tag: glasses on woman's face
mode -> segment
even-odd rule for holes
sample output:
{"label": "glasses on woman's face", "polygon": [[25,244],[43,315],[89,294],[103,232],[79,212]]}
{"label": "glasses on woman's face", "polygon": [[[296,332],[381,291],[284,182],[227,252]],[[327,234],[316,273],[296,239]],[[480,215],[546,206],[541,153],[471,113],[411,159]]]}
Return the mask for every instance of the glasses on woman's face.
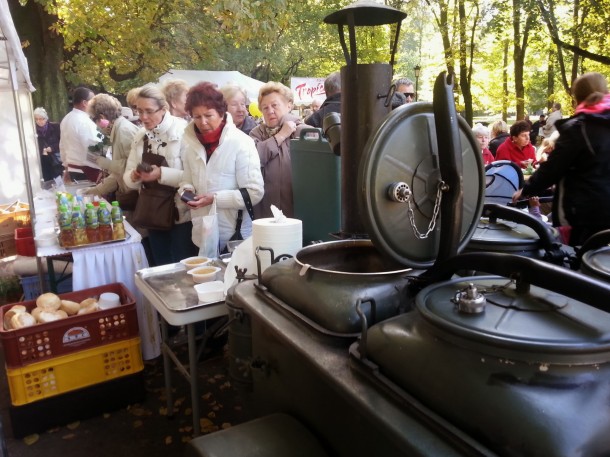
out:
{"label": "glasses on woman's face", "polygon": [[146,109],[142,110],[138,109],[135,110],[136,114],[137,114],[141,117],[146,116],[151,116],[158,112],[162,110],[164,108],[159,108],[155,110],[150,109]]}

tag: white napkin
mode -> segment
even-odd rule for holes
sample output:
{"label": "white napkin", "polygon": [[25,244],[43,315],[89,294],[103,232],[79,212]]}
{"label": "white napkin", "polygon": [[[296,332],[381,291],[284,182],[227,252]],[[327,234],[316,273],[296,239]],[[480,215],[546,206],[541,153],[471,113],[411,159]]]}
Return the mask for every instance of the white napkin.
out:
{"label": "white napkin", "polygon": [[279,223],[286,221],[286,217],[281,210],[274,205],[271,205],[271,210],[274,218],[274,222]]}

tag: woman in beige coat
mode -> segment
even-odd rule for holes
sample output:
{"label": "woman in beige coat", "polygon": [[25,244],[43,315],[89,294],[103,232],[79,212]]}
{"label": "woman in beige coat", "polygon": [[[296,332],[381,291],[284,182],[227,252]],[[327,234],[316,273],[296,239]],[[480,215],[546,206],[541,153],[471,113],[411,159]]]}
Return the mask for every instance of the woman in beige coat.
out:
{"label": "woman in beige coat", "polygon": [[263,114],[263,122],[249,133],[254,140],[259,154],[264,182],[264,196],[260,203],[254,207],[255,218],[272,217],[271,205],[275,205],[288,217],[294,217],[290,144],[290,140],[298,137],[300,130],[305,127],[300,118],[291,114],[293,103],[293,96],[291,90],[282,84],[275,82],[269,82],[262,86],[259,93],[258,102],[259,108]]}

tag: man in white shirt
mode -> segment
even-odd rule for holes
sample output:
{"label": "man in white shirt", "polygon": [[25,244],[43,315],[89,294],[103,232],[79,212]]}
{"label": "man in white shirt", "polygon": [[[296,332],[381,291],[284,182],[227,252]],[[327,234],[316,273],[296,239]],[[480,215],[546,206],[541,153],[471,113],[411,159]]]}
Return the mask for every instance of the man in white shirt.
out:
{"label": "man in white shirt", "polygon": [[90,147],[99,143],[103,137],[99,135],[96,126],[87,113],[87,105],[94,94],[89,88],[79,87],[73,92],[73,110],[62,119],[60,126],[60,149],[61,159],[65,169],[64,174],[64,180],[69,182],[74,179],[85,178],[93,182],[97,181],[100,171],[98,165],[86,159]]}

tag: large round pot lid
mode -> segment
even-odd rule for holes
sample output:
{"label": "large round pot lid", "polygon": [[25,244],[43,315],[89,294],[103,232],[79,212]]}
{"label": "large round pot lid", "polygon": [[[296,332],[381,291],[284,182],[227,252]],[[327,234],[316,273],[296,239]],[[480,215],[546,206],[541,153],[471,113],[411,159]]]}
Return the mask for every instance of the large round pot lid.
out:
{"label": "large round pot lid", "polygon": [[501,251],[505,249],[511,251],[517,249],[539,249],[541,245],[540,239],[537,233],[531,228],[525,225],[516,223],[511,221],[499,220],[492,222],[487,218],[481,218],[478,224],[469,244],[469,248],[474,246],[479,247],[485,247],[491,250]]}
{"label": "large round pot lid", "polygon": [[[456,335],[493,353],[492,347],[523,351],[539,359],[540,353],[582,357],[588,354],[598,360],[610,361],[610,314],[579,301],[544,288],[533,286],[526,292],[519,292],[514,283],[501,277],[476,277],[460,278],[426,287],[416,297],[416,306],[425,320],[441,331],[443,335]],[[465,296],[472,284],[476,291],[472,304],[484,296],[483,312],[475,313],[459,311],[460,298]],[[579,358],[581,364],[585,358]]]}
{"label": "large round pot lid", "polygon": [[[363,153],[359,176],[360,200],[363,204],[364,223],[371,238],[376,247],[402,264],[414,268],[426,268],[432,265],[437,257],[440,235],[440,216],[427,238],[421,239],[417,233],[424,234],[428,231],[434,214],[440,180],[439,161],[435,121],[432,103],[411,103],[403,106],[391,112],[368,142]],[[484,202],[484,178],[482,157],[478,144],[465,120],[458,116],[459,136],[461,142],[463,166],[463,220],[458,251],[462,250],[469,241],[477,226]],[[405,183],[412,193],[409,204],[393,200],[390,195],[395,189],[396,183]]]}
{"label": "large round pot lid", "polygon": [[582,258],[582,270],[587,273],[607,281],[610,281],[610,247],[605,247],[599,249],[586,252]]}

